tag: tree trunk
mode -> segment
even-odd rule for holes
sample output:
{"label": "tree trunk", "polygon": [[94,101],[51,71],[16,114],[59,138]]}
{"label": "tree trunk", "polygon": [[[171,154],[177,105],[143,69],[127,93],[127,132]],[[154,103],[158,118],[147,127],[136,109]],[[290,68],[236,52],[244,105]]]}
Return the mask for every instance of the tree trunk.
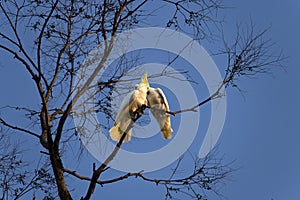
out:
{"label": "tree trunk", "polygon": [[63,167],[62,162],[59,155],[59,152],[54,150],[51,147],[50,154],[50,158],[54,175],[55,175],[56,182],[58,190],[58,193],[61,200],[72,200],[72,198],[68,189],[67,188],[64,177],[63,171]]}

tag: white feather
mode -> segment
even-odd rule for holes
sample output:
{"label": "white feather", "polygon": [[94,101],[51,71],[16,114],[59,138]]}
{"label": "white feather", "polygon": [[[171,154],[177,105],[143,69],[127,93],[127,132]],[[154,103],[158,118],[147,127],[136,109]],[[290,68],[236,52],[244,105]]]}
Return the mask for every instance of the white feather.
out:
{"label": "white feather", "polygon": [[148,105],[152,114],[155,118],[159,124],[161,129],[162,135],[164,139],[170,139],[172,136],[173,129],[172,131],[171,124],[170,115],[165,112],[169,111],[169,106],[166,98],[163,92],[160,88],[152,88],[150,87],[148,91],[147,99],[148,101]]}
{"label": "white feather", "polygon": [[[114,126],[110,129],[110,135],[113,140],[118,142],[132,121],[132,117],[135,117],[132,115],[140,115],[144,114],[138,112],[143,111],[142,107],[147,105],[147,92],[149,88],[149,85],[147,79],[147,74],[145,73],[141,79],[141,83],[136,85],[134,90],[127,95],[122,102],[118,113],[116,117]],[[126,136],[123,141],[127,142],[131,140],[132,131],[131,127],[127,132]]]}

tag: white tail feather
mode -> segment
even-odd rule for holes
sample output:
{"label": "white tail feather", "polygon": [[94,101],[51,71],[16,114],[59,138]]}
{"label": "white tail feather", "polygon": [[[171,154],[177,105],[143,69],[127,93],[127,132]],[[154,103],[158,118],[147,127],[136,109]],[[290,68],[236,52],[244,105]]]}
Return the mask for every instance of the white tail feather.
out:
{"label": "white tail feather", "polygon": [[[109,130],[110,136],[112,139],[113,140],[117,142],[119,142],[119,141],[124,133],[124,131],[120,130],[120,128],[118,124],[115,125]],[[127,142],[131,140],[132,129],[130,129],[126,135],[123,141],[123,142]]]}

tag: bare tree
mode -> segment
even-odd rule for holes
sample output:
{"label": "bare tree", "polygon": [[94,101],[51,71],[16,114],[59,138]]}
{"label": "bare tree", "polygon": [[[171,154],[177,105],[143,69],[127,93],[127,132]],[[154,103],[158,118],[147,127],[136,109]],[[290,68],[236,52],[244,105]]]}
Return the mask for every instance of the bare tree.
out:
{"label": "bare tree", "polygon": [[22,152],[21,148],[17,144],[15,145],[9,141],[9,136],[5,135],[1,130],[0,137],[0,141],[1,145],[0,150],[0,183],[1,197],[0,199],[4,200],[11,199],[19,199],[31,193],[34,198],[37,194],[40,199],[41,197],[38,191],[42,191],[43,195],[43,199],[53,199],[57,196],[55,190],[55,181],[50,168],[46,166],[40,166],[35,169],[28,168],[29,164],[25,162],[22,158]]}
{"label": "bare tree", "polygon": [[[106,0],[101,1],[73,0],[69,1],[49,0],[44,1],[36,0],[1,0],[0,5],[1,19],[0,50],[19,62],[20,67],[24,67],[35,85],[41,107],[32,108],[9,105],[2,107],[2,109],[11,109],[23,112],[28,123],[33,124],[32,128],[25,128],[20,124],[12,124],[5,119],[5,115],[1,112],[0,123],[11,130],[27,134],[38,140],[44,149],[41,153],[44,157],[49,159],[59,198],[65,200],[73,198],[66,180],[66,174],[82,180],[86,180],[89,187],[81,199],[90,199],[98,185],[114,183],[132,177],[136,177],[166,188],[166,199],[171,198],[177,193],[181,193],[197,199],[206,199],[204,190],[213,190],[214,186],[230,174],[232,168],[210,155],[202,160],[195,159],[191,172],[188,176],[175,178],[176,171],[180,168],[180,159],[168,179],[146,177],[142,172],[131,172],[119,177],[106,180],[101,179],[100,175],[109,171],[109,164],[118,152],[123,142],[125,133],[109,157],[98,167],[93,164],[92,176],[85,176],[65,167],[62,153],[68,151],[66,146],[74,136],[74,127],[69,127],[68,122],[72,120],[72,111],[74,103],[90,88],[93,81],[106,62],[114,46],[114,38],[118,33],[148,23],[147,19],[156,14],[157,9],[168,9],[169,16],[165,16],[165,26],[186,32],[198,40],[208,39],[212,34],[212,27],[218,26],[220,22],[217,16],[217,11],[223,7],[219,0],[179,1],[164,0],[160,1]],[[265,73],[269,66],[280,64],[283,58],[280,54],[269,57],[269,42],[264,39],[265,31],[256,32],[252,24],[248,30],[239,28],[234,43],[230,45],[224,40],[225,48],[221,53],[227,54],[228,60],[225,76],[217,91],[210,97],[189,108],[178,111],[173,111],[169,113],[175,115],[182,112],[193,111],[207,102],[222,96],[221,88],[230,86],[237,87],[236,80],[240,77],[256,75],[258,73]],[[122,58],[117,68],[113,70],[106,81],[99,82],[97,92],[107,92],[106,99],[98,102],[99,108],[95,112],[101,112],[111,117],[110,108],[110,92],[116,82],[128,69],[124,66],[132,64],[132,60],[127,62]],[[98,45],[104,48],[104,53],[101,57],[99,64],[78,91],[73,88],[75,75],[88,53]],[[19,190],[19,196],[28,190],[26,186]],[[14,165],[19,165],[18,160],[14,161]],[[2,191],[6,192],[12,190],[8,188]],[[15,175],[13,169],[9,173]],[[138,120],[138,115],[133,121]],[[107,126],[106,122],[101,122]],[[16,154],[12,152],[10,156]]]}

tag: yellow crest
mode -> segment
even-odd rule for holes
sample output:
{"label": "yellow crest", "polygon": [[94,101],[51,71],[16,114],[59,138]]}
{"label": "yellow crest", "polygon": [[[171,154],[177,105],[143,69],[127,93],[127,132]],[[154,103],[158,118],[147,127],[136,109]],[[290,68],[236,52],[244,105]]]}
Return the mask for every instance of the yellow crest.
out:
{"label": "yellow crest", "polygon": [[141,84],[145,84],[149,89],[149,84],[147,78],[147,73],[145,72],[142,77],[141,80]]}

